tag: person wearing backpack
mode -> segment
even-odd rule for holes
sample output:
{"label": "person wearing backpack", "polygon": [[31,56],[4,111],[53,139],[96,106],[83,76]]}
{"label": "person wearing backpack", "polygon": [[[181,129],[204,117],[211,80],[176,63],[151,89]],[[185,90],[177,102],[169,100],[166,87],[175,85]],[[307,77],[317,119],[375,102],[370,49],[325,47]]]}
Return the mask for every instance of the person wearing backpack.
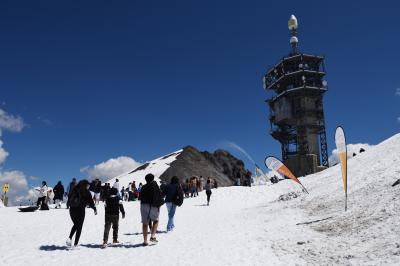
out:
{"label": "person wearing backpack", "polygon": [[147,228],[151,220],[153,223],[151,233],[150,241],[154,243],[158,242],[156,238],[156,234],[158,225],[159,217],[159,212],[160,208],[164,203],[161,193],[161,191],[156,181],[154,181],[154,174],[147,174],[145,177],[146,183],[141,189],[140,197],[141,201],[140,207],[142,222],[142,228],[144,241],[143,244],[144,246],[148,246],[148,232]]}
{"label": "person wearing backpack", "polygon": [[163,193],[165,196],[165,201],[168,212],[168,217],[167,232],[169,232],[173,230],[175,226],[174,223],[174,216],[176,211],[176,207],[182,205],[184,194],[183,196],[183,191],[179,183],[179,179],[176,175],[171,178],[170,184],[169,184],[164,187]]}
{"label": "person wearing backpack", "polygon": [[119,212],[123,213],[122,214],[122,219],[126,218],[125,217],[125,213],[124,208],[122,203],[122,199],[119,198],[118,194],[118,190],[115,188],[111,188],[110,192],[110,196],[105,200],[105,222],[103,242],[102,248],[106,248],[108,243],[109,232],[112,224],[113,232],[113,244],[118,244],[118,237],[119,217]]}
{"label": "person wearing backpack", "polygon": [[72,189],[71,195],[68,199],[70,216],[73,223],[69,237],[66,242],[67,246],[71,248],[72,238],[76,232],[74,244],[74,248],[78,245],[85,217],[85,210],[87,205],[94,210],[94,214],[97,215],[97,211],[90,192],[89,193],[89,189],[90,183],[86,180],[82,180]]}

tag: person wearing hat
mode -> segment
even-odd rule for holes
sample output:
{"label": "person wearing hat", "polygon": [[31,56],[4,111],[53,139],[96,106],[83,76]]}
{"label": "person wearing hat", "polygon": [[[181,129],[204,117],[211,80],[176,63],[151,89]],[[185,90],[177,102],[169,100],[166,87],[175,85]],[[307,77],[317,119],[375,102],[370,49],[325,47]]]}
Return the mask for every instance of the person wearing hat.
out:
{"label": "person wearing hat", "polygon": [[112,224],[113,232],[113,244],[119,244],[118,238],[119,218],[119,212],[123,213],[122,214],[122,219],[126,218],[125,217],[125,213],[123,205],[121,200],[118,195],[118,190],[115,188],[111,188],[109,197],[105,201],[105,222],[103,242],[102,248],[107,247],[109,234],[110,229]]}

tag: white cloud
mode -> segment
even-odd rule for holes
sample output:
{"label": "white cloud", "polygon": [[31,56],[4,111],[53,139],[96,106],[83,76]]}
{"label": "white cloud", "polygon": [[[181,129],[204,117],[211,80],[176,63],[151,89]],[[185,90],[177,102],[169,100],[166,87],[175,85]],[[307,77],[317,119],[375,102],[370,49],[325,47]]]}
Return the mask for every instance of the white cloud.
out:
{"label": "white cloud", "polygon": [[125,156],[121,156],[119,157],[110,159],[106,161],[96,165],[92,166],[93,167],[87,166],[79,170],[83,173],[86,173],[90,179],[98,178],[103,181],[110,179],[119,175],[127,172],[133,170],[142,165],[142,164],[134,160],[133,158]]}
{"label": "white cloud", "polygon": [[3,141],[0,140],[0,165],[4,163],[9,154],[2,146],[3,146]]}
{"label": "white cloud", "polygon": [[14,115],[8,113],[2,109],[0,109],[0,135],[3,130],[7,130],[13,132],[20,132],[25,126],[25,124],[22,118],[18,116],[14,116]]}
{"label": "white cloud", "polygon": [[[347,147],[347,156],[348,158],[352,158],[354,153],[357,155],[361,152],[360,151],[361,148],[367,151],[375,145],[373,145],[360,143],[358,144],[348,144]],[[329,158],[329,165],[332,166],[338,163],[339,163],[338,152],[337,148],[332,151],[332,155]]]}
{"label": "white cloud", "polygon": [[396,96],[400,96],[400,88],[397,88],[395,94]]}
{"label": "white cloud", "polygon": [[[9,200],[8,205],[9,206],[15,205],[19,203],[26,203],[29,198],[34,195],[29,188],[27,178],[23,172],[15,170],[16,171],[2,171],[0,168],[0,186],[7,182],[10,186],[10,190],[7,194]],[[0,137],[2,136],[3,131],[17,132],[21,132],[26,125],[21,117],[10,114],[0,108]],[[9,154],[3,147],[4,142],[0,139],[0,165],[4,164]]]}

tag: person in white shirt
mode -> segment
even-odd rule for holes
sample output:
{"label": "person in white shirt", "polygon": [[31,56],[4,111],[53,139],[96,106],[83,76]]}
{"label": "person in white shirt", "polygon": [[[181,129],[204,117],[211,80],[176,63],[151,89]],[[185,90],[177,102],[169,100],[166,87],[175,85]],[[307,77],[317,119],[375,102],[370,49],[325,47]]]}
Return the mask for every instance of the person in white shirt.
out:
{"label": "person in white shirt", "polygon": [[37,206],[41,208],[41,209],[43,208],[43,204],[46,204],[46,198],[48,193],[48,189],[46,181],[43,181],[40,189],[37,189],[38,192],[39,190],[39,195],[37,203]]}
{"label": "person in white shirt", "polygon": [[123,196],[123,194],[122,196],[120,192],[119,179],[116,179],[116,180],[112,187],[116,189],[117,189],[119,197],[122,198]]}

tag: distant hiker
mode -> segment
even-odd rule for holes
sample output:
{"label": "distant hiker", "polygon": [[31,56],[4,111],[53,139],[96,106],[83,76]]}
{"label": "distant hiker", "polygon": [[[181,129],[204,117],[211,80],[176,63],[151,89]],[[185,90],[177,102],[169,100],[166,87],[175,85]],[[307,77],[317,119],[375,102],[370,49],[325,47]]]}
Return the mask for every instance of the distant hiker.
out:
{"label": "distant hiker", "polygon": [[130,200],[134,201],[139,198],[138,189],[137,189],[135,181],[132,182],[131,190],[132,196],[130,196]]}
{"label": "distant hiker", "polygon": [[123,186],[120,192],[122,202],[123,201],[125,200],[125,187]]}
{"label": "distant hiker", "polygon": [[145,177],[146,183],[141,189],[140,196],[141,200],[140,211],[141,211],[142,225],[143,236],[144,240],[143,245],[146,246],[148,245],[147,237],[148,239],[148,232],[147,228],[151,220],[153,223],[151,231],[151,235],[150,240],[152,242],[158,242],[156,238],[156,234],[158,225],[159,215],[159,208],[163,205],[164,201],[163,201],[160,189],[156,181],[154,181],[154,174],[147,174]]}
{"label": "distant hiker", "polygon": [[98,205],[100,201],[101,185],[101,181],[98,179],[94,180],[96,181],[94,187],[94,200],[96,205]]}
{"label": "distant hiker", "polygon": [[71,219],[73,222],[73,226],[70,233],[69,237],[66,242],[67,246],[71,248],[72,238],[76,232],[74,244],[75,248],[78,244],[82,229],[83,224],[85,217],[85,210],[87,206],[88,206],[94,210],[94,214],[97,215],[97,211],[89,190],[90,183],[86,180],[81,180],[74,188],[71,193],[70,197],[68,200],[70,208],[69,212]]}
{"label": "distant hiker", "polygon": [[214,179],[214,188],[217,189],[218,187],[218,183],[216,179]]}
{"label": "distant hiker", "polygon": [[238,172],[236,176],[236,186],[240,186],[241,184],[241,176],[239,172]]}
{"label": "distant hiker", "polygon": [[61,202],[63,201],[64,191],[64,187],[61,182],[60,180],[55,187],[53,189],[54,194],[55,194],[54,198],[56,206],[55,205],[56,210],[57,208],[61,208]]}
{"label": "distant hiker", "polygon": [[186,179],[185,183],[183,184],[183,188],[186,199],[187,198],[189,197],[190,189],[189,179]]}
{"label": "distant hiker", "polygon": [[[76,178],[73,178],[69,185],[68,185],[67,190],[67,194],[68,200],[73,189],[76,185]],[[67,199],[67,209],[69,208],[69,204]]]}
{"label": "distant hiker", "polygon": [[110,193],[109,197],[105,201],[105,222],[103,242],[102,248],[107,247],[109,232],[112,224],[113,232],[113,244],[119,244],[118,239],[119,217],[119,212],[123,213],[122,214],[122,219],[126,218],[125,217],[125,213],[122,201],[118,196],[118,192],[116,188],[110,189]]}
{"label": "distant hiker", "polygon": [[252,172],[251,174],[250,170],[247,170],[245,177],[246,177],[246,185],[250,187],[251,187],[251,178]]}
{"label": "distant hiker", "polygon": [[191,188],[191,197],[196,197],[197,195],[196,190],[197,192],[196,183],[197,185],[196,178],[197,177],[192,177],[191,180],[190,184]]}
{"label": "distant hiker", "polygon": [[43,181],[40,189],[36,189],[39,193],[38,201],[37,202],[37,206],[40,207],[40,210],[47,210],[49,209],[47,204],[45,203],[47,202],[48,188],[46,181]]}
{"label": "distant hiker", "polygon": [[200,183],[200,178],[196,177],[196,193],[197,197],[199,194],[201,184]]}
{"label": "distant hiker", "polygon": [[140,201],[140,195],[142,187],[143,186],[142,183],[139,183],[139,185],[137,191],[137,195],[139,196],[137,196]]}
{"label": "distant hiker", "polygon": [[179,183],[179,179],[176,175],[171,178],[170,184],[164,186],[163,193],[165,196],[165,201],[168,212],[168,217],[167,232],[169,232],[173,230],[175,226],[174,223],[174,217],[176,210],[176,206],[182,206],[184,194],[183,196],[183,191]]}
{"label": "distant hiker", "polygon": [[210,198],[212,193],[211,189],[212,189],[211,181],[212,180],[208,179],[206,184],[205,187],[207,198],[207,206],[209,206]]}
{"label": "distant hiker", "polygon": [[124,198],[125,196],[125,201],[129,201],[133,200],[133,193],[130,188],[131,187],[127,187],[126,189],[125,187],[125,191]]}
{"label": "distant hiker", "polygon": [[203,191],[204,187],[204,180],[203,176],[200,176],[200,191]]}

